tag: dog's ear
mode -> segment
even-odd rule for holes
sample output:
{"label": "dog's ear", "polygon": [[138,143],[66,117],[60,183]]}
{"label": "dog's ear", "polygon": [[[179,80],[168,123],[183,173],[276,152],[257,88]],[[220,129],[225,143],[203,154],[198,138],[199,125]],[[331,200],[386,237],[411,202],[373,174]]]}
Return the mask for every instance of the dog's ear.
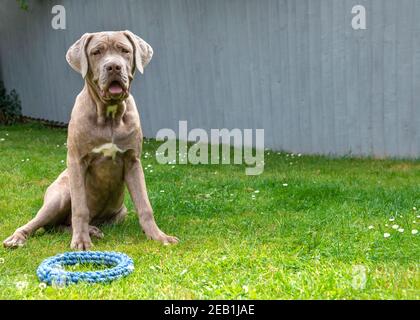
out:
{"label": "dog's ear", "polygon": [[92,34],[86,32],[82,37],[73,44],[68,50],[66,55],[66,59],[69,64],[73,69],[81,74],[83,78],[85,78],[88,70],[88,60],[86,50],[87,45],[92,37]]}
{"label": "dog's ear", "polygon": [[145,41],[130,31],[126,30],[124,33],[132,44],[134,51],[134,61],[133,74],[136,67],[143,75],[144,69],[148,64],[152,58],[153,54],[153,50],[151,46]]}

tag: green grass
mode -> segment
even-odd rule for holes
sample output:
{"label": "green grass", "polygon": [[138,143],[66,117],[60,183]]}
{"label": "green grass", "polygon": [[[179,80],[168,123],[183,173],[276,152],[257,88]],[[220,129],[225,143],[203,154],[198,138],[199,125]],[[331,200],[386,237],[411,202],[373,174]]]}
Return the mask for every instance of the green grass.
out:
{"label": "green grass", "polygon": [[[403,161],[341,158],[336,159],[314,156],[293,157],[285,153],[265,152],[265,172],[259,176],[245,176],[244,165],[158,165],[153,154],[159,144],[149,139],[144,145],[143,165],[153,165],[146,170],[148,189],[157,221],[161,229],[180,238],[181,242],[175,246],[166,246],[147,240],[141,231],[130,198],[125,198],[130,214],[122,224],[103,227],[104,239],[94,240],[95,250],[117,250],[130,255],[135,261],[135,274],[107,285],[76,285],[65,288],[41,288],[35,274],[36,267],[47,257],[69,250],[70,234],[58,232],[39,232],[29,239],[25,247],[13,251],[0,248],[0,298],[11,299],[232,299],[420,299],[420,233],[414,236],[410,231],[420,228],[420,161]],[[34,215],[40,207],[45,189],[64,168],[66,131],[57,129],[48,129],[35,125],[0,127],[0,159],[0,238],[4,239]],[[365,272],[366,284],[357,287],[358,280]],[[402,234],[392,228],[393,223],[403,227]],[[385,231],[392,235],[384,239]]]}

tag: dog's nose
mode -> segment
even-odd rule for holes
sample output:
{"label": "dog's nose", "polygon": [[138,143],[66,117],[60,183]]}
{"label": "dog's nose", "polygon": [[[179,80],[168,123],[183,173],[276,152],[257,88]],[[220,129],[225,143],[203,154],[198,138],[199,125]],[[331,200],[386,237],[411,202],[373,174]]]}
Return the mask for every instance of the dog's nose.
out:
{"label": "dog's nose", "polygon": [[109,73],[120,72],[122,68],[121,64],[115,62],[111,62],[109,63],[108,63],[104,66],[106,71]]}

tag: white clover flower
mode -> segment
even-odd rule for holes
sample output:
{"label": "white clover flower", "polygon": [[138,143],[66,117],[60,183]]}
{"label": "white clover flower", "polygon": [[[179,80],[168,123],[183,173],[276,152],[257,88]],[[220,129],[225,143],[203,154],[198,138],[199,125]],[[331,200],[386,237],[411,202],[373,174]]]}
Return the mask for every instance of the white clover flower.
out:
{"label": "white clover flower", "polygon": [[404,232],[404,228],[399,228],[397,231],[401,233]]}
{"label": "white clover flower", "polygon": [[164,190],[160,190],[160,193],[164,193],[165,191]]}
{"label": "white clover flower", "polygon": [[47,284],[43,282],[42,281],[39,285],[39,287],[42,291],[43,290],[47,287]]}
{"label": "white clover flower", "polygon": [[416,211],[418,209],[415,207],[413,207],[413,210]]}
{"label": "white clover flower", "polygon": [[18,290],[22,290],[27,288],[28,286],[28,282],[26,281],[19,281],[17,282],[16,283],[16,287]]}
{"label": "white clover flower", "polygon": [[390,236],[390,234],[388,233],[384,233],[384,238],[389,238]]}
{"label": "white clover flower", "polygon": [[411,232],[411,234],[415,235],[419,232],[418,231],[417,229],[413,229]]}
{"label": "white clover flower", "polygon": [[369,231],[370,230],[374,228],[374,227],[375,226],[371,225],[369,226],[368,227]]}
{"label": "white clover flower", "polygon": [[63,160],[61,160],[61,163],[64,164],[66,162]]}
{"label": "white clover flower", "polygon": [[289,185],[287,183],[283,183],[283,186],[286,187]]}
{"label": "white clover flower", "polygon": [[247,285],[243,285],[242,287],[245,293],[248,293],[249,291],[249,289]]}
{"label": "white clover flower", "polygon": [[395,228],[395,230],[399,228],[399,225],[394,224],[392,227],[394,230]]}
{"label": "white clover flower", "polygon": [[1,138],[0,141],[5,141],[5,139],[3,138]]}
{"label": "white clover flower", "polygon": [[396,218],[393,217],[389,218],[389,222],[390,220],[391,222],[395,220],[395,219]]}
{"label": "white clover flower", "polygon": [[259,193],[260,191],[259,190],[255,190],[254,193]]}

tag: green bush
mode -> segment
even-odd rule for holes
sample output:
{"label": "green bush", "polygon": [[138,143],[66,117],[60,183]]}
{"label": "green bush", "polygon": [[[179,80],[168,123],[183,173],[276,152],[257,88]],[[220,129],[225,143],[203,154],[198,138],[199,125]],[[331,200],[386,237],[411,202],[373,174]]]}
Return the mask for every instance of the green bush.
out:
{"label": "green bush", "polygon": [[11,90],[8,94],[5,86],[4,88],[4,83],[0,81],[0,124],[4,124],[8,125],[20,122],[22,113],[21,104],[19,97],[15,90]]}
{"label": "green bush", "polygon": [[18,3],[19,7],[23,10],[27,11],[28,9],[28,5],[27,0],[16,0]]}

